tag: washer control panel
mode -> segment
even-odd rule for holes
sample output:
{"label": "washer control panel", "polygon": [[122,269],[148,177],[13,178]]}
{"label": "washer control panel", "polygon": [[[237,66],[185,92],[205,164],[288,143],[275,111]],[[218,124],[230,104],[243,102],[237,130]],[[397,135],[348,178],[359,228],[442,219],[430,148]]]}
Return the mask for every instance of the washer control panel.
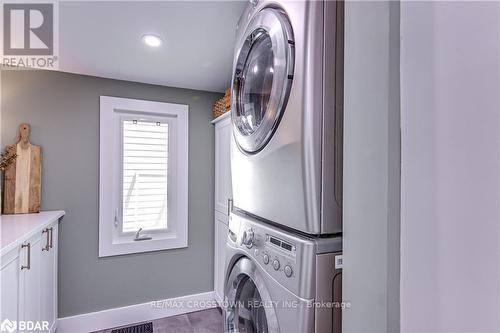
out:
{"label": "washer control panel", "polygon": [[277,278],[292,279],[296,278],[295,273],[298,269],[296,259],[298,250],[296,245],[289,240],[285,240],[277,236],[254,227],[247,226],[243,226],[240,230],[240,236],[239,243],[240,247],[248,249],[255,259],[271,274]]}
{"label": "washer control panel", "polygon": [[252,234],[252,245],[254,258],[261,263],[268,272],[277,278],[286,279],[296,279],[295,270],[297,264],[296,260],[297,252],[297,246],[292,242],[284,240],[270,233],[262,233],[246,230],[242,234],[242,240],[241,245],[249,248],[248,234]]}
{"label": "washer control panel", "polygon": [[298,296],[306,299],[314,297],[315,293],[314,284],[307,281],[315,278],[314,263],[317,255],[316,247],[318,243],[315,239],[294,234],[258,220],[248,215],[243,215],[238,212],[232,212],[229,222],[229,230],[228,245],[242,252],[258,264],[260,269],[272,277],[284,287]]}
{"label": "washer control panel", "polygon": [[266,238],[263,261],[266,266],[269,262],[272,257],[272,268],[276,271],[281,273],[287,278],[293,278],[293,268],[296,263],[296,254],[297,250],[296,246],[292,243],[279,238],[275,236],[270,234],[266,234]]}

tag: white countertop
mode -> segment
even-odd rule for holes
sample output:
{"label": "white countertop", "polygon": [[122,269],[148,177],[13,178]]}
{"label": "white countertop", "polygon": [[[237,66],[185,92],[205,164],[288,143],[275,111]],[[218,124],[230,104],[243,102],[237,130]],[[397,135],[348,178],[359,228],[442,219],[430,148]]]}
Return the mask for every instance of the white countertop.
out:
{"label": "white countertop", "polygon": [[35,214],[0,215],[0,256],[8,252],[14,248],[21,245],[25,240],[40,232],[49,225],[58,220],[65,215],[65,211],[46,211]]}

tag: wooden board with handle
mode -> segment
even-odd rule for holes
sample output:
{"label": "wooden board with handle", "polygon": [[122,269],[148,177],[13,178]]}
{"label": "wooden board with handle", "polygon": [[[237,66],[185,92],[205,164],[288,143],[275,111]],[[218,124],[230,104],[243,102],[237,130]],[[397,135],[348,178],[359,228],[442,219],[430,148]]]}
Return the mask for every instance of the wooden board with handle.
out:
{"label": "wooden board with handle", "polygon": [[19,136],[16,144],[6,147],[7,151],[17,155],[15,161],[5,170],[4,179],[3,213],[6,214],[16,214],[37,213],[40,211],[41,199],[41,162],[42,158],[40,146],[33,145],[29,142],[30,124],[21,124],[19,127]]}

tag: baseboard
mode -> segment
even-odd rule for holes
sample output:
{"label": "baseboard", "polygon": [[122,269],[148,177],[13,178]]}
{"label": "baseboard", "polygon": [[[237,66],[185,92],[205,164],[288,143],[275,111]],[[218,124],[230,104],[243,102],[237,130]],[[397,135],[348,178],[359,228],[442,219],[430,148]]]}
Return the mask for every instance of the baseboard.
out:
{"label": "baseboard", "polygon": [[185,296],[169,299],[144,303],[118,308],[110,309],[68,317],[58,319],[57,333],[69,333],[90,332],[147,321],[198,311],[218,306],[216,299],[215,293],[212,291],[203,293]]}

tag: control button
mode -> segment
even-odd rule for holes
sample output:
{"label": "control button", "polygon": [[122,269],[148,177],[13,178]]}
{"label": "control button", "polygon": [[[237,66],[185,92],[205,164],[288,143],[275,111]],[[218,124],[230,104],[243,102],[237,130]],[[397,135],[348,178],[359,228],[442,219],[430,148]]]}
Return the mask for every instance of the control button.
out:
{"label": "control button", "polygon": [[293,272],[291,266],[287,265],[284,268],[284,272],[287,277],[291,277]]}
{"label": "control button", "polygon": [[269,262],[269,256],[266,254],[264,254],[263,259],[264,264],[266,264],[266,266]]}
{"label": "control button", "polygon": [[273,267],[276,271],[279,270],[280,266],[280,262],[277,259],[273,260],[273,264],[272,262]]}
{"label": "control button", "polygon": [[258,257],[260,253],[259,249],[255,249],[254,251],[254,255],[257,257]]}

